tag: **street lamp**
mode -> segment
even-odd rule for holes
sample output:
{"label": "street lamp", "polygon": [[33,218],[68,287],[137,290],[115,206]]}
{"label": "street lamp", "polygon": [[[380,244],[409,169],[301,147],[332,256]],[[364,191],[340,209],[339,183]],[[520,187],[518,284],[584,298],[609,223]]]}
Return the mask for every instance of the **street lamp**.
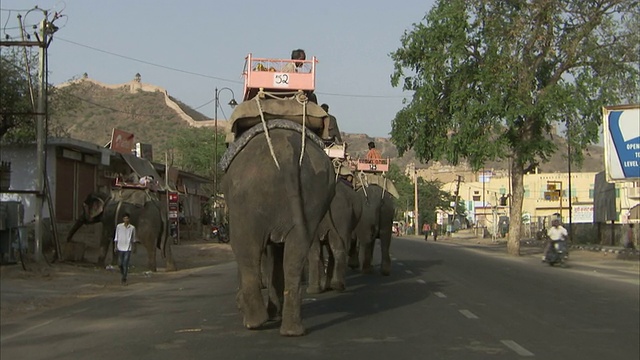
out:
{"label": "street lamp", "polygon": [[232,98],[228,104],[232,109],[239,104],[235,101],[235,96],[233,90],[227,87],[220,88],[219,90],[216,86],[215,91],[215,95],[214,126],[215,130],[214,149],[214,195],[217,199],[218,189],[218,107],[220,106],[219,99],[219,95],[221,91],[226,90],[230,91]]}

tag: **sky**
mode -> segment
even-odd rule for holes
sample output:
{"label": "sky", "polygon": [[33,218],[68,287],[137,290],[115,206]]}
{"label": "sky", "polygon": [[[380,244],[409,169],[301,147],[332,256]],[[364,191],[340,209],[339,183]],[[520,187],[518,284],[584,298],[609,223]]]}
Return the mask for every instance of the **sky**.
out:
{"label": "sky", "polygon": [[[214,88],[230,88],[238,101],[242,96],[242,72],[245,58],[250,52],[254,57],[289,58],[292,49],[303,48],[309,58],[314,55],[318,60],[316,72],[316,92],[319,103],[328,103],[332,114],[337,117],[340,130],[349,133],[362,133],[375,137],[389,137],[392,120],[410,94],[390,85],[390,77],[393,71],[393,62],[389,55],[401,46],[400,40],[404,32],[423,19],[434,4],[434,0],[371,1],[363,0],[325,0],[319,1],[187,0],[179,1],[157,0],[70,0],[64,1],[0,0],[3,39],[8,35],[17,41],[19,37],[17,14],[22,14],[26,25],[37,24],[43,17],[42,12],[25,13],[35,6],[64,15],[54,23],[59,27],[49,47],[49,83],[59,84],[86,74],[92,79],[109,84],[126,83],[140,72],[142,82],[166,88],[170,95],[211,118],[214,113]],[[229,90],[220,90],[219,118],[228,117],[232,110],[226,105],[233,97]]]}

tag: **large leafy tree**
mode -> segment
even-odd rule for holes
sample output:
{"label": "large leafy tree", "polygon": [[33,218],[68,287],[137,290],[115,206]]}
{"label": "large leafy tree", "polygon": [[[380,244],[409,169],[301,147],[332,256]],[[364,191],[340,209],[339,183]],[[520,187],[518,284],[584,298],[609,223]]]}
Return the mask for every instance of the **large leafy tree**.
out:
{"label": "large leafy tree", "polygon": [[[421,23],[416,24],[400,38],[402,46],[391,54],[396,66],[391,78],[392,84],[413,92],[413,97],[396,116],[392,125],[392,140],[401,154],[412,147],[421,160],[445,159],[454,164],[465,157],[473,168],[478,169],[489,159],[511,159],[512,189],[511,219],[521,219],[524,192],[523,176],[529,168],[547,160],[556,149],[554,142],[555,128],[559,123],[569,130],[574,162],[580,162],[585,144],[596,142],[601,121],[602,106],[638,101],[638,56],[639,52],[638,1],[626,0],[439,0]],[[508,253],[519,255],[520,222],[512,220],[508,243]]]}

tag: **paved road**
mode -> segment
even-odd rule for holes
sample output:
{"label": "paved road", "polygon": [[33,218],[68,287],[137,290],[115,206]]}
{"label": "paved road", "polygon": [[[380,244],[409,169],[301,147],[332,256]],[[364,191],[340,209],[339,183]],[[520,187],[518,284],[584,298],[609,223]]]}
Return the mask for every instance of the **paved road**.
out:
{"label": "paved road", "polygon": [[393,245],[393,272],[391,277],[349,275],[349,290],[341,294],[329,293],[306,297],[303,307],[304,322],[310,334],[299,338],[283,338],[278,335],[277,323],[259,331],[245,331],[235,306],[236,269],[234,263],[202,268],[182,278],[174,278],[162,283],[135,283],[114,293],[86,300],[73,306],[52,310],[16,323],[1,323],[0,358],[5,359],[241,359],[479,359],[636,359],[640,356],[639,283],[637,271],[598,264],[581,264],[578,259],[569,269],[554,268],[541,264],[539,258],[531,256],[512,258],[486,247],[469,247],[458,244],[425,242],[414,238],[395,238]]}

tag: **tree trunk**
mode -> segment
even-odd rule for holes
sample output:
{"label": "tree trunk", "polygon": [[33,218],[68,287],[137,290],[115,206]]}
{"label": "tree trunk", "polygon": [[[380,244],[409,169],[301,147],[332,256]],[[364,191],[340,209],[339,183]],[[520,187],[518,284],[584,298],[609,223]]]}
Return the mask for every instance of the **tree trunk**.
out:
{"label": "tree trunk", "polygon": [[515,256],[520,256],[520,240],[522,232],[522,210],[524,194],[524,186],[523,182],[524,176],[524,170],[519,159],[514,158],[511,165],[512,166],[511,177],[512,188],[510,212],[510,226],[507,247],[508,253]]}

